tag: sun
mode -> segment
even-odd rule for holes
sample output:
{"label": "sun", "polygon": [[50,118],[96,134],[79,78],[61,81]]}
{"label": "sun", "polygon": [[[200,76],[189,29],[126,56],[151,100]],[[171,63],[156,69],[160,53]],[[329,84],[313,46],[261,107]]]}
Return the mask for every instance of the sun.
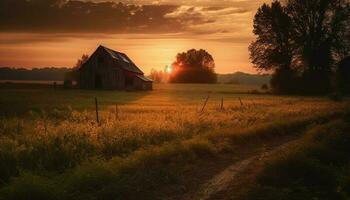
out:
{"label": "sun", "polygon": [[173,67],[170,65],[169,65],[165,67],[165,72],[169,74],[171,74],[173,71]]}

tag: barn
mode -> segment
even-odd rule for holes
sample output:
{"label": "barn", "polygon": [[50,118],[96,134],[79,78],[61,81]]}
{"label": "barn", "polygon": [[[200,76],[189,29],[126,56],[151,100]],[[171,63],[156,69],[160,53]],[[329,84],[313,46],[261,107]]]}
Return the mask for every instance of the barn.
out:
{"label": "barn", "polygon": [[78,84],[81,89],[97,89],[120,90],[152,90],[152,86],[153,82],[152,80],[144,76],[144,74],[134,63],[126,54],[113,50],[103,46],[99,46],[93,54],[89,58],[79,69],[79,77]]}

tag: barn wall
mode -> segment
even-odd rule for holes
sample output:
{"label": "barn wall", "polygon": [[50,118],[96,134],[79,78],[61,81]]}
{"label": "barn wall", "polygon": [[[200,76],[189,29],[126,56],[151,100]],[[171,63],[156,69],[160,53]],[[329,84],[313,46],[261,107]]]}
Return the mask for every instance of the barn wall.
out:
{"label": "barn wall", "polygon": [[137,77],[134,77],[134,83],[133,81],[134,89],[139,90],[143,90],[143,81]]}
{"label": "barn wall", "polygon": [[153,90],[153,83],[151,82],[145,82],[145,90]]}
{"label": "barn wall", "polygon": [[125,85],[125,78],[124,71],[118,67],[114,67],[119,64],[113,59],[101,48],[96,50],[94,54],[92,55],[88,61],[80,71],[80,87],[84,89],[97,89],[96,80],[95,81],[96,76],[100,76],[101,80],[101,89],[124,89]]}
{"label": "barn wall", "polygon": [[[152,82],[147,82],[137,77],[136,77],[135,73],[127,71],[123,69],[121,61],[116,60],[112,58],[108,52],[104,48],[100,47],[91,55],[89,59],[80,70],[80,77],[79,84],[82,89],[113,89],[124,90],[128,89],[135,90],[152,90]],[[130,85],[125,85],[128,79],[127,77],[131,78]],[[96,86],[100,85],[100,87]]]}
{"label": "barn wall", "polygon": [[135,77],[134,80],[134,89],[137,90],[152,90],[153,88],[153,84],[152,82],[148,82],[144,81],[141,79],[137,77]]}

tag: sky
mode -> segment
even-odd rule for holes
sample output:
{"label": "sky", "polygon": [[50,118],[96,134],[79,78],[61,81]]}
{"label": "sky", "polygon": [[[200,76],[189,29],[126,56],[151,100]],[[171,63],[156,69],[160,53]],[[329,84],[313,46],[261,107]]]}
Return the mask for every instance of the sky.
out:
{"label": "sky", "polygon": [[248,46],[254,39],[252,32],[253,17],[258,7],[268,1],[262,0],[126,0],[106,3],[105,0],[86,1],[46,0],[1,0],[0,5],[0,66],[33,68],[31,67],[72,67],[82,54],[91,54],[100,44],[118,51],[124,52],[147,74],[153,69],[160,70],[174,61],[176,54],[191,49],[204,49],[214,56],[217,73],[232,73],[238,71],[256,73],[249,60]]}

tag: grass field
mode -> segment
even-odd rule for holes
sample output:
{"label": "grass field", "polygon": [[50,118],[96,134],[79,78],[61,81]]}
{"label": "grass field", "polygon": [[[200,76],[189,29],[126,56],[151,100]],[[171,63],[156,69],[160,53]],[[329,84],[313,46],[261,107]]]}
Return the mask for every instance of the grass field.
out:
{"label": "grass field", "polygon": [[[198,172],[198,176],[205,177],[206,169],[213,162],[232,161],[247,153],[258,151],[271,141],[281,138],[293,137],[299,134],[300,130],[309,126],[345,116],[349,110],[349,101],[333,102],[324,97],[276,96],[259,93],[257,86],[223,85],[155,85],[154,91],[148,92],[85,91],[75,90],[54,90],[49,88],[29,89],[0,89],[0,199],[155,199],[183,192],[184,185],[194,183],[188,175]],[[95,96],[99,103],[99,123],[96,122],[95,107]],[[204,107],[206,97],[210,98]],[[220,106],[223,98],[223,110]]]}
{"label": "grass field", "polygon": [[289,200],[312,199],[322,199],[326,200],[331,199],[345,200],[350,198],[350,163],[349,152],[350,134],[349,117],[341,119],[338,119],[322,125],[315,126],[306,131],[305,135],[301,140],[297,147],[283,153],[268,161],[262,171],[257,178],[257,182],[243,199],[260,200],[289,199]]}

